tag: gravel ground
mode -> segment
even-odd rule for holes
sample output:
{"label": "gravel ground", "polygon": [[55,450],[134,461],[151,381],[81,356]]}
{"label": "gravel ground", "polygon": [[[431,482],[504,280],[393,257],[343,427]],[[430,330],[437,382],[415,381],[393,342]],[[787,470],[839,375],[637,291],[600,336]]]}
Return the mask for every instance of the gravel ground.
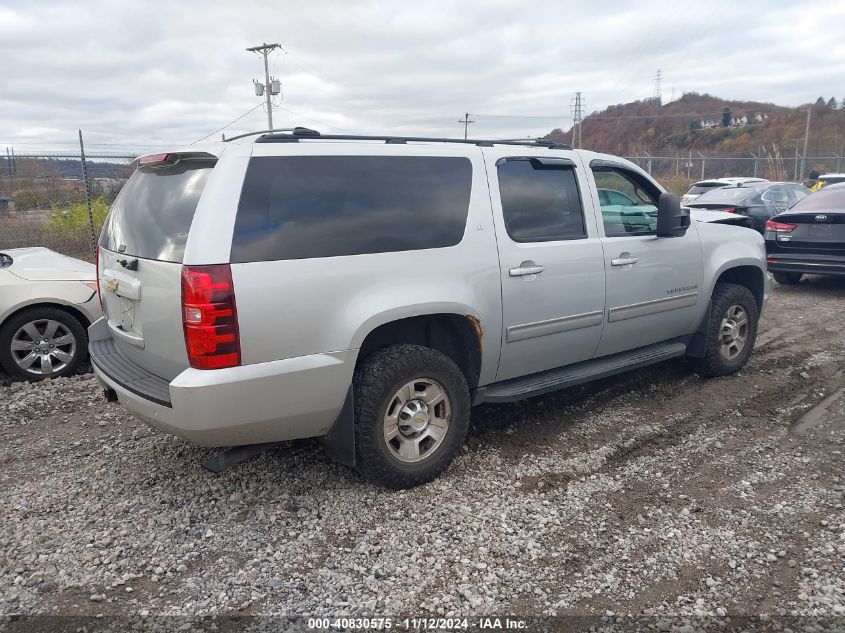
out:
{"label": "gravel ground", "polygon": [[[845,627],[845,450],[844,280],[811,278],[797,287],[776,287],[761,326],[757,350],[741,375],[705,381],[681,360],[516,404],[475,408],[469,441],[452,468],[439,481],[410,491],[390,492],[375,488],[324,457],[316,441],[290,443],[215,476],[196,465],[210,452],[153,431],[102,399],[91,373],[34,385],[0,380],[0,455],[4,516],[0,544],[0,617],[24,631],[31,615],[120,616],[138,624],[160,616],[347,615],[600,615],[600,628],[634,622],[659,630],[718,629],[762,613],[763,623],[824,621],[829,628]],[[238,625],[257,626],[262,620],[245,618]]]}

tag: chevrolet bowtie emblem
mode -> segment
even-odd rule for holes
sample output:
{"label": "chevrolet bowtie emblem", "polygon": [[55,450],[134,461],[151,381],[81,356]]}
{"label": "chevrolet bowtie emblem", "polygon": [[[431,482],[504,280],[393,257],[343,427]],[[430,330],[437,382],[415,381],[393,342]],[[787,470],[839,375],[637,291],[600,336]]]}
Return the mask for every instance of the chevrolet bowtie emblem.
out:
{"label": "chevrolet bowtie emblem", "polygon": [[107,288],[112,292],[116,293],[118,289],[119,285],[119,284],[118,280],[112,279],[108,279],[106,283]]}

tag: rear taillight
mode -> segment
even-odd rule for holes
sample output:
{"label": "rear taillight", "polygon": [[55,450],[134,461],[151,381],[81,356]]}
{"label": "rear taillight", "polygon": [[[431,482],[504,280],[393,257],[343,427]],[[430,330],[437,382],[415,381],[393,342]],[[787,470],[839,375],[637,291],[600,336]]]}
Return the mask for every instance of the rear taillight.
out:
{"label": "rear taillight", "polygon": [[97,244],[95,248],[95,253],[96,289],[101,310],[101,313],[103,310],[103,304],[101,292],[100,287],[99,262],[99,244]]}
{"label": "rear taillight", "polygon": [[226,264],[199,266],[183,266],[182,271],[182,316],[186,348],[190,366],[199,369],[215,369],[240,365],[240,346],[236,306],[230,266]]}
{"label": "rear taillight", "polygon": [[729,213],[736,213],[736,208],[725,208],[720,210]]}
{"label": "rear taillight", "polygon": [[772,231],[776,233],[784,233],[791,232],[797,228],[797,226],[793,224],[784,223],[771,220],[768,220],[765,225],[765,231]]}

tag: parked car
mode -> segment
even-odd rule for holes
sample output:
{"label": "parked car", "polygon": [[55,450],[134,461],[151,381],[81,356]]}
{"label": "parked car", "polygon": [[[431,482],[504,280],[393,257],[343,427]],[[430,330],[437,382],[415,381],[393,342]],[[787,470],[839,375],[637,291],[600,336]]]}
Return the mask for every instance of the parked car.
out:
{"label": "parked car", "polygon": [[686,206],[695,200],[701,195],[709,191],[731,185],[740,185],[765,182],[769,182],[767,179],[752,177],[726,177],[699,181],[693,184],[681,198],[681,205]]}
{"label": "parked car", "polygon": [[699,196],[693,203],[687,205],[688,208],[703,211],[716,211],[733,213],[745,216],[749,219],[751,227],[763,234],[765,223],[770,217],[787,209],[810,193],[809,189],[797,183],[785,182],[764,182],[730,186],[712,190]]}
{"label": "parked car", "polygon": [[[693,357],[705,375],[726,375],[740,370],[753,350],[758,318],[770,290],[762,237],[744,228],[690,221],[689,214],[639,167],[624,159],[549,143],[377,137],[321,136],[309,129],[234,138],[199,150],[196,146],[138,159],[138,167],[113,204],[99,241],[99,276],[105,316],[89,328],[91,359],[106,393],[147,423],[205,446],[251,445],[320,436],[330,455],[386,487],[403,488],[431,480],[448,466],[465,440],[472,405],[519,400],[679,356]],[[600,205],[599,188],[623,192],[632,205]]]}
{"label": "parked car", "polygon": [[11,377],[34,380],[67,375],[75,370],[87,357],[87,327],[102,316],[97,293],[95,265],[65,256],[45,248],[7,249],[0,253],[0,365]]}
{"label": "parked car", "polygon": [[845,173],[830,173],[828,174],[823,174],[819,176],[818,181],[822,188],[831,185],[836,184],[845,183]]}
{"label": "parked car", "polygon": [[597,190],[600,205],[604,207],[616,205],[623,206],[635,206],[637,203],[625,194],[621,192],[609,189],[599,188]]}
{"label": "parked car", "polygon": [[804,274],[845,275],[845,183],[827,186],[800,201],[786,212],[773,216],[766,224],[765,236],[769,269],[780,284],[798,284]]}

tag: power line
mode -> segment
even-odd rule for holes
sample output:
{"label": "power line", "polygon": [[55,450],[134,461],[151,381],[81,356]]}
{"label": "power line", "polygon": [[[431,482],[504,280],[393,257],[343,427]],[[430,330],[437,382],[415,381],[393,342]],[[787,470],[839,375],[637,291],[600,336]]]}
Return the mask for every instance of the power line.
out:
{"label": "power line", "polygon": [[222,131],[245,117],[263,105],[263,103],[260,103],[255,106],[235,119],[231,121],[222,127],[191,143],[191,145],[195,144],[205,139]]}

